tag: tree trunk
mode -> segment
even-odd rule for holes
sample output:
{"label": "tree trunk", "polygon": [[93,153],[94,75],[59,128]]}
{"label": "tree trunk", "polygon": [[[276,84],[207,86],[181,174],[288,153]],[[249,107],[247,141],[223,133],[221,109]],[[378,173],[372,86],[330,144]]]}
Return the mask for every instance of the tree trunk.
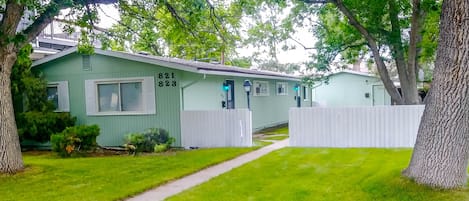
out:
{"label": "tree trunk", "polygon": [[[400,82],[402,97],[404,100],[404,104],[418,104],[420,100],[417,89],[416,76],[413,63],[410,65],[407,64],[404,54],[405,51],[402,43],[401,28],[399,20],[399,8],[394,0],[391,0],[387,3],[389,4],[389,8],[391,27],[390,38],[391,36],[391,49],[395,56],[395,60]],[[410,35],[416,37],[416,28],[418,28],[418,24],[414,24],[414,20],[418,20],[418,16],[412,15],[412,24],[411,33],[413,29],[414,35]],[[415,43],[415,47],[410,46],[409,51],[409,57],[416,54],[416,45]],[[414,38],[411,38],[411,42],[416,42]]]}
{"label": "tree trunk", "polygon": [[345,15],[349,21],[350,24],[357,29],[367,42],[368,46],[372,52],[374,60],[376,64],[378,72],[385,88],[388,93],[393,101],[398,105],[405,104],[404,100],[399,93],[398,90],[390,78],[388,71],[384,62],[380,54],[378,46],[376,40],[368,31],[363,25],[358,22],[358,21],[349,9],[344,5],[343,0],[330,0],[331,3],[335,4],[341,13]]}
{"label": "tree trunk", "polygon": [[1,93],[0,100],[0,173],[15,173],[23,169],[23,163],[15,119],[14,115],[12,97],[10,84],[11,84],[10,76],[12,71],[12,68],[17,58],[16,53],[13,49],[12,44],[0,51],[0,95]]}
{"label": "tree trunk", "polygon": [[469,2],[465,0],[445,0],[443,4],[440,25],[439,45],[437,51],[437,56],[435,65],[434,78],[426,107],[421,121],[413,154],[408,168],[402,174],[412,179],[418,183],[441,188],[454,188],[465,186],[467,182],[467,172],[469,153],[469,58]]}

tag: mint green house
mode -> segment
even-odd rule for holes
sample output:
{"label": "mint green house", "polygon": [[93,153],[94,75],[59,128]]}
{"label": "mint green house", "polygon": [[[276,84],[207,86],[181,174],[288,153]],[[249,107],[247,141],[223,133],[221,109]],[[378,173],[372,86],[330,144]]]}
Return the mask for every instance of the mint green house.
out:
{"label": "mint green house", "polygon": [[351,71],[343,71],[331,75],[329,78],[328,84],[324,83],[320,83],[319,85],[313,87],[312,92],[312,98],[315,105],[331,107],[356,106],[368,106],[387,105],[391,105],[391,99],[389,95],[386,91],[382,82],[379,77],[363,73]]}
{"label": "mint green house", "polygon": [[48,93],[49,99],[55,101],[58,112],[68,112],[77,117],[77,124],[99,124],[101,132],[97,142],[105,146],[111,146],[122,145],[125,134],[132,132],[142,131],[147,128],[157,127],[167,129],[176,140],[175,146],[180,146],[180,112],[184,110],[214,110],[247,108],[247,96],[243,84],[247,79],[252,83],[250,99],[251,105],[253,131],[288,122],[288,108],[297,106],[296,97],[299,93],[301,106],[311,106],[311,92],[302,86],[297,93],[293,87],[301,82],[298,77],[271,72],[251,70],[208,63],[169,58],[102,50],[96,49],[94,55],[80,55],[75,47],[60,53],[33,62],[33,70],[41,71],[49,82]]}

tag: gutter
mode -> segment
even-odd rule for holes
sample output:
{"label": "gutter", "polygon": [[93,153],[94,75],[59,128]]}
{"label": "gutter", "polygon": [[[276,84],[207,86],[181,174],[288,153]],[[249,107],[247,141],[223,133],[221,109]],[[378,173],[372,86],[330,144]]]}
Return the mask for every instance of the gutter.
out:
{"label": "gutter", "polygon": [[302,81],[298,78],[288,77],[269,75],[250,74],[246,73],[234,72],[221,71],[207,70],[200,69],[199,68],[198,73],[202,74],[217,75],[234,76],[239,77],[258,78],[272,79],[283,80],[298,81]]}

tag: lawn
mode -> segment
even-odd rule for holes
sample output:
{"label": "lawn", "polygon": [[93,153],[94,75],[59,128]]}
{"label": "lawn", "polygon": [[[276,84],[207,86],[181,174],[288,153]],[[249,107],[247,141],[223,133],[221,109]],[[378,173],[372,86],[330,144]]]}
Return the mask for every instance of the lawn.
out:
{"label": "lawn", "polygon": [[257,133],[254,138],[259,141],[266,140],[272,140],[279,141],[285,139],[289,137],[288,132],[289,132],[288,127],[289,126],[281,126],[283,127],[278,127],[268,128],[257,132]]}
{"label": "lawn", "polygon": [[37,200],[65,200],[69,201],[78,200],[97,200],[101,201],[122,199],[135,194],[189,174],[208,166],[230,159],[254,149],[255,148],[220,148],[216,149],[205,149],[171,152],[163,154],[132,157],[133,156],[122,156],[62,159],[50,154],[34,155],[25,154],[24,160],[27,167],[25,172],[12,176],[0,174],[0,201],[13,200],[17,201],[24,200],[32,201]]}
{"label": "lawn", "polygon": [[289,134],[289,130],[288,126],[284,126],[280,127],[277,127],[266,129],[258,132],[266,135],[283,134],[287,134],[287,135]]}
{"label": "lawn", "polygon": [[411,149],[330,149],[308,148],[284,148],[238,168],[184,192],[168,199],[172,201],[181,200],[249,200],[316,201],[383,201],[460,201],[469,200],[469,190],[461,190],[449,191],[435,190],[415,184],[400,176],[400,172],[408,163],[411,153]]}

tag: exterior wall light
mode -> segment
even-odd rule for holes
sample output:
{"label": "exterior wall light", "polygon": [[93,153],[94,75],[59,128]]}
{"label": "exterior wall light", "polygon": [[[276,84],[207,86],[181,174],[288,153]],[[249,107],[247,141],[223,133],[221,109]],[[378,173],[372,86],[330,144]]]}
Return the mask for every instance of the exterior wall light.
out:
{"label": "exterior wall light", "polygon": [[245,80],[243,84],[244,88],[245,92],[246,90],[247,97],[247,101],[248,109],[251,110],[250,105],[250,95],[249,97],[250,93],[252,84],[249,80]]}

